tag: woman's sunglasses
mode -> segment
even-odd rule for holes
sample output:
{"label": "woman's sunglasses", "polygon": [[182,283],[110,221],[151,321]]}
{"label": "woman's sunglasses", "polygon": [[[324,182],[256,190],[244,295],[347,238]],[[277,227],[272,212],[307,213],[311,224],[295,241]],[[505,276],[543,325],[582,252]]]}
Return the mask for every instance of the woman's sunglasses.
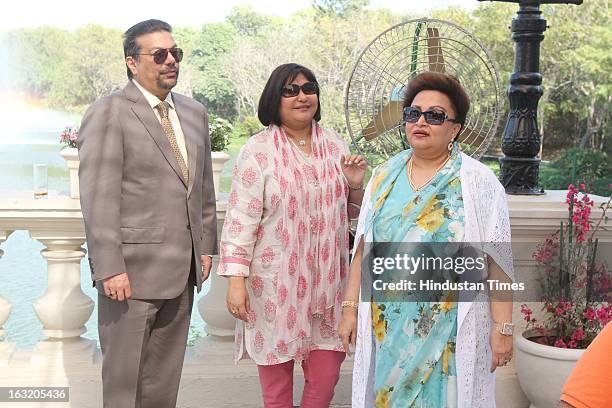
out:
{"label": "woman's sunglasses", "polygon": [[312,95],[318,93],[318,87],[317,83],[313,82],[307,82],[301,85],[294,84],[289,84],[284,86],[281,90],[281,95],[284,97],[294,97],[300,94],[300,90],[306,95]]}
{"label": "woman's sunglasses", "polygon": [[431,125],[441,125],[445,120],[453,122],[457,122],[456,120],[448,117],[445,112],[430,110],[423,112],[417,108],[410,106],[403,108],[403,121],[409,123],[416,123],[423,114],[427,123]]}
{"label": "woman's sunglasses", "polygon": [[180,48],[170,48],[168,49],[159,49],[152,53],[146,53],[134,54],[137,55],[149,55],[153,57],[153,61],[157,64],[163,64],[166,60],[169,52],[172,55],[176,62],[181,62],[183,55],[183,50]]}

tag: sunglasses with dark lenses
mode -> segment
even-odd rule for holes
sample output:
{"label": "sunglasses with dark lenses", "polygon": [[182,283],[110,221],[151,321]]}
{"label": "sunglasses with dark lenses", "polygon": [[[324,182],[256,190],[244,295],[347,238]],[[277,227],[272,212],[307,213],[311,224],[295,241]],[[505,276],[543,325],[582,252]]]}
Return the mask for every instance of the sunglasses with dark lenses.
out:
{"label": "sunglasses with dark lenses", "polygon": [[294,97],[300,94],[300,90],[306,95],[312,95],[318,93],[318,87],[317,83],[313,82],[307,82],[301,85],[291,84],[286,85],[282,88],[281,93],[283,97]]}
{"label": "sunglasses with dark lenses", "polygon": [[138,55],[149,55],[153,57],[153,61],[157,64],[163,64],[166,60],[169,52],[172,55],[176,62],[180,62],[183,58],[183,50],[180,48],[170,48],[168,49],[159,49],[152,53],[147,53],[135,54]]}
{"label": "sunglasses with dark lenses", "polygon": [[410,106],[403,108],[403,121],[410,123],[416,123],[423,114],[427,123],[431,125],[440,125],[446,120],[453,122],[456,122],[456,120],[448,117],[444,112],[440,111],[430,110],[423,112],[417,108]]}

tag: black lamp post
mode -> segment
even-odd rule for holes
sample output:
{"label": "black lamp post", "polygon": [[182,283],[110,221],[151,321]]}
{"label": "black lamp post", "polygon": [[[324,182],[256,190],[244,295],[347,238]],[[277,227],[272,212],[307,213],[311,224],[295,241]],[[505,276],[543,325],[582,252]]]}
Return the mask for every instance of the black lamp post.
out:
{"label": "black lamp post", "polygon": [[521,195],[533,195],[544,194],[538,186],[539,166],[540,160],[537,156],[540,150],[541,143],[537,121],[537,110],[538,102],[543,92],[542,85],[542,76],[539,70],[539,61],[540,43],[543,39],[546,28],[546,21],[542,16],[540,4],[582,4],[583,0],[477,0],[481,1],[501,1],[519,4],[519,10],[511,25],[512,39],[516,42],[515,51],[514,71],[510,77],[510,85],[508,89],[510,108],[507,122],[503,133],[502,148],[504,155],[500,160],[501,170],[500,179],[508,194]]}

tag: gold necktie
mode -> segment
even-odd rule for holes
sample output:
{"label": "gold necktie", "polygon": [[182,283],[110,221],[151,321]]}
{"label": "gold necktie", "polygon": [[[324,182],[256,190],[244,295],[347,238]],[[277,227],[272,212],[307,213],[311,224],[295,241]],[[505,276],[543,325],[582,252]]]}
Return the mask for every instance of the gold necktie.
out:
{"label": "gold necktie", "polygon": [[187,184],[189,180],[188,169],[177,143],[175,134],[168,116],[169,110],[169,102],[163,101],[155,106],[160,115],[162,127],[165,133],[174,153],[182,173],[184,179]]}

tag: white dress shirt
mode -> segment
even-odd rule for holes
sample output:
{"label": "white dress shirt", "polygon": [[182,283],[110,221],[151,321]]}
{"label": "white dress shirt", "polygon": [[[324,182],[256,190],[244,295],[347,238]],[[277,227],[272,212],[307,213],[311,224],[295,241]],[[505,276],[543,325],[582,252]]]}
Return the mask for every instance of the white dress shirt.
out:
{"label": "white dress shirt", "polygon": [[[170,106],[168,116],[173,129],[178,146],[186,165],[188,166],[188,153],[186,147],[185,138],[180,123],[170,92],[167,96],[165,100]],[[143,94],[145,98],[152,108],[158,120],[161,124],[161,118],[156,107],[162,101],[139,84],[136,80],[132,79],[132,81]]]}

